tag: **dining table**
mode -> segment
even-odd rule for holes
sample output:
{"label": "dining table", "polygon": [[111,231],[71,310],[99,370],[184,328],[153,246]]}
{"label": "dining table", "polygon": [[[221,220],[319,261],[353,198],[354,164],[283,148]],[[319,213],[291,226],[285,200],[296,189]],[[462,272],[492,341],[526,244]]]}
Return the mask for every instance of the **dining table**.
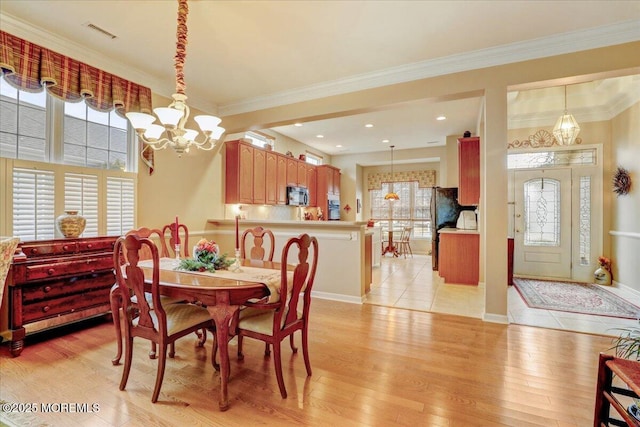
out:
{"label": "dining table", "polygon": [[399,257],[398,249],[395,245],[393,241],[393,237],[394,233],[398,232],[402,232],[402,227],[393,227],[391,228],[381,230],[384,234],[385,230],[388,234],[388,238],[387,245],[383,248],[382,252],[382,256],[384,256],[388,253],[391,253],[395,257]]}
{"label": "dining table", "polygon": [[[204,305],[215,323],[217,343],[220,354],[220,388],[219,407],[221,411],[226,411],[229,407],[228,392],[227,387],[229,379],[230,369],[228,350],[228,342],[233,333],[230,329],[231,320],[242,305],[251,299],[268,297],[268,302],[276,302],[280,299],[281,264],[276,262],[245,259],[241,260],[239,270],[218,270],[214,272],[207,272],[176,270],[180,260],[173,258],[160,258],[159,284],[161,295]],[[145,274],[145,282],[151,283],[153,269],[152,260],[143,260],[139,264]],[[293,266],[288,266],[288,280],[291,281],[293,276]]]}

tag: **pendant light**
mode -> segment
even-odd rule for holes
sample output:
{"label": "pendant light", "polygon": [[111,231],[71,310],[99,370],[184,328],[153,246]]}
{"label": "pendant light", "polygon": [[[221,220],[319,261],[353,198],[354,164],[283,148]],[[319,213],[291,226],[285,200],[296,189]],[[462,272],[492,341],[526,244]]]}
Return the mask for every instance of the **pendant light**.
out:
{"label": "pendant light", "polygon": [[570,114],[568,114],[567,105],[567,88],[565,84],[564,89],[564,113],[557,121],[553,130],[553,135],[560,145],[573,145],[580,130],[580,128],[574,117]]}
{"label": "pendant light", "polygon": [[386,200],[394,201],[395,200],[399,200],[399,198],[398,194],[393,191],[394,174],[393,169],[393,153],[394,145],[390,145],[391,151],[391,175],[390,192],[387,193],[384,198]]}

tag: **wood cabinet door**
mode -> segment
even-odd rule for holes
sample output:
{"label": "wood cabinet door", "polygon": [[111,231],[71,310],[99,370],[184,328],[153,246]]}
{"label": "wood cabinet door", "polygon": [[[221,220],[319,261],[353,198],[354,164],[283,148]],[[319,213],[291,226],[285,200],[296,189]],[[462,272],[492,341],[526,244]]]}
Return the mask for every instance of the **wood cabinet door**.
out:
{"label": "wood cabinet door", "polygon": [[253,164],[253,204],[266,204],[266,151],[259,149],[254,149]]}
{"label": "wood cabinet door", "polygon": [[253,162],[254,158],[253,151],[254,151],[252,147],[244,144],[239,144],[239,162],[238,179],[239,183],[238,187],[239,191],[238,203],[244,203],[249,204],[253,203]]}
{"label": "wood cabinet door", "polygon": [[340,194],[340,170],[335,168],[332,168],[332,192],[335,196]]}
{"label": "wood cabinet door", "polygon": [[287,204],[287,158],[281,155],[277,155],[277,173],[276,184],[277,190],[277,204]]}
{"label": "wood cabinet door", "polygon": [[266,190],[265,189],[266,197],[266,204],[274,205],[278,203],[277,192],[277,155],[272,152],[266,152],[265,182]]}
{"label": "wood cabinet door", "polygon": [[298,168],[297,161],[292,158],[287,158],[287,186],[298,186]]}
{"label": "wood cabinet door", "polygon": [[462,138],[458,139],[459,182],[458,199],[459,204],[465,206],[478,205],[480,196],[480,141],[479,137],[471,137],[469,138]]}
{"label": "wood cabinet door", "polygon": [[315,165],[310,164],[306,164],[306,182],[309,193],[309,206],[317,206],[317,169]]}
{"label": "wood cabinet door", "polygon": [[307,187],[307,171],[306,162],[298,161],[297,164],[297,185],[303,187]]}
{"label": "wood cabinet door", "polygon": [[439,247],[439,275],[444,279],[445,283],[466,284],[477,285],[479,278],[479,234],[473,234],[441,233]]}

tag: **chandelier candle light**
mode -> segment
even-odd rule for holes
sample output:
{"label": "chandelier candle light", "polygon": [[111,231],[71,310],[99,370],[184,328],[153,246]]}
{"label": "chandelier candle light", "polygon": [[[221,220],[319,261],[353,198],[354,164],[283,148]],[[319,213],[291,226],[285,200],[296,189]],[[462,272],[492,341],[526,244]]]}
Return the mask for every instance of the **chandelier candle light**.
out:
{"label": "chandelier candle light", "polygon": [[393,191],[394,174],[393,169],[393,150],[395,146],[391,144],[390,149],[391,147],[391,184],[390,182],[391,187],[389,192],[385,195],[384,199],[392,201],[396,200],[400,200],[398,194]]}
{"label": "chandelier candle light", "polygon": [[154,124],[156,117],[145,113],[131,112],[126,114],[141,141],[149,146],[154,150],[159,150],[169,147],[173,148],[180,158],[184,152],[188,152],[191,146],[208,151],[213,149],[217,141],[226,130],[219,126],[221,119],[217,117],[208,115],[201,115],[193,117],[202,131],[203,137],[198,141],[199,134],[196,130],[184,128],[191,112],[186,102],[187,98],[185,94],[186,88],[183,69],[186,56],[187,34],[187,23],[188,7],[187,0],[178,0],[177,38],[175,59],[176,87],[176,93],[172,95],[173,101],[168,107],[155,108],[154,112],[162,125]]}
{"label": "chandelier candle light", "polygon": [[565,84],[564,91],[564,114],[558,118],[553,130],[553,134],[560,145],[570,145],[574,144],[580,130],[578,123],[572,115],[568,114],[567,105],[567,88]]}

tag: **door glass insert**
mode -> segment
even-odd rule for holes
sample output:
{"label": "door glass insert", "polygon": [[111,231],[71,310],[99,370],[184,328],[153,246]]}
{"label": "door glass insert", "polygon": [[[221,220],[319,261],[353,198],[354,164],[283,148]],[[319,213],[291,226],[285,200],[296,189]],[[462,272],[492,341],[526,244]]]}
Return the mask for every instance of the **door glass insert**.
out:
{"label": "door glass insert", "polygon": [[524,182],[524,244],[531,246],[560,246],[560,181],[548,178],[538,178]]}
{"label": "door glass insert", "polygon": [[589,265],[591,252],[590,250],[591,244],[591,176],[580,176],[579,213],[579,247],[580,265]]}

